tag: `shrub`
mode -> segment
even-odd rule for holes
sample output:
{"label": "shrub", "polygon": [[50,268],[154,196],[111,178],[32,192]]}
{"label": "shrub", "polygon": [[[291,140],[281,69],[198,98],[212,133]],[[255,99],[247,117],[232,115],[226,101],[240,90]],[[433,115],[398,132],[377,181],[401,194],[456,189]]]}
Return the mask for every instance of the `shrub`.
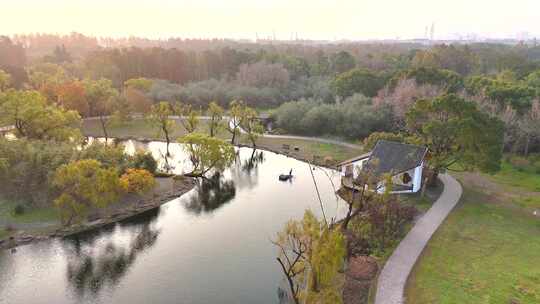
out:
{"label": "shrub", "polygon": [[362,239],[361,243],[366,244],[369,248],[365,251],[378,255],[383,255],[387,249],[405,233],[405,228],[406,224],[412,221],[417,213],[417,209],[413,206],[405,205],[400,202],[397,198],[392,196],[386,201],[373,201],[365,206],[366,210],[364,216],[356,218],[352,223],[352,229],[356,236]]}
{"label": "shrub", "polygon": [[153,174],[155,174],[158,166],[157,162],[150,152],[142,152],[138,151],[133,157],[130,164],[130,168],[141,169],[143,169]]}
{"label": "shrub", "polygon": [[156,182],[153,175],[149,171],[142,169],[127,169],[125,173],[120,177],[120,182],[124,190],[128,193],[133,193],[142,194],[147,192],[155,186]]}
{"label": "shrub", "polygon": [[13,210],[13,214],[17,216],[20,215],[24,214],[26,212],[26,208],[25,206],[21,204],[17,204],[14,208]]}

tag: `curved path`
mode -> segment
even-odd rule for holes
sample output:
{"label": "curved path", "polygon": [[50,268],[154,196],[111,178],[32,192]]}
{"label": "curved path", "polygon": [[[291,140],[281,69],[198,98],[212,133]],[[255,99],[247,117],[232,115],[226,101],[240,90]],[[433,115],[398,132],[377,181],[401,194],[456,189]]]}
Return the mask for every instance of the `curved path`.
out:
{"label": "curved path", "polygon": [[375,304],[401,304],[405,303],[404,292],[407,279],[414,265],[433,234],[444,220],[460,199],[462,192],[462,187],[453,177],[447,174],[440,174],[439,177],[444,185],[444,189],[441,195],[425,215],[419,220],[408,234],[400,243],[384,266],[379,276],[375,301]]}
{"label": "curved path", "polygon": [[299,136],[291,135],[279,135],[263,134],[263,137],[267,138],[286,139],[295,139],[311,141],[330,144],[338,145],[354,149],[363,149],[360,145],[349,143],[344,142],[336,140],[328,139],[324,138],[312,137]]}

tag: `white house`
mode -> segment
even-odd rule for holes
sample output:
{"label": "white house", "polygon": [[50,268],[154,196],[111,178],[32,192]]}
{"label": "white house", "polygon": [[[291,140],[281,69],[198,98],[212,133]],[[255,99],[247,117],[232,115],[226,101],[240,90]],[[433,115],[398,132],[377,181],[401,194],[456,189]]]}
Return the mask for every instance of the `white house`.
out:
{"label": "white house", "polygon": [[373,175],[381,178],[376,187],[377,191],[381,193],[384,192],[384,185],[382,180],[382,176],[388,174],[392,177],[392,189],[391,193],[417,193],[421,188],[423,167],[427,151],[426,147],[419,146],[383,140],[379,140],[372,151],[338,164],[342,177],[342,185],[349,188],[354,187],[352,181],[358,177],[359,173],[363,170],[370,170]]}

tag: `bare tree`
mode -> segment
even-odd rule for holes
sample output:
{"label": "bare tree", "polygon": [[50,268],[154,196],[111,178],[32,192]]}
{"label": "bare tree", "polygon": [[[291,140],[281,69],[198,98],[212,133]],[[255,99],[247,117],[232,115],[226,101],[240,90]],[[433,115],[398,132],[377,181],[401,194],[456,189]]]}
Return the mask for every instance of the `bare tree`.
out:
{"label": "bare tree", "polygon": [[281,235],[279,241],[272,241],[273,244],[279,248],[280,252],[279,256],[276,259],[280,265],[283,272],[287,280],[293,300],[295,304],[300,304],[299,297],[300,289],[300,285],[297,278],[305,272],[305,264],[304,262],[308,247],[303,241],[300,235],[295,232],[290,233]]}

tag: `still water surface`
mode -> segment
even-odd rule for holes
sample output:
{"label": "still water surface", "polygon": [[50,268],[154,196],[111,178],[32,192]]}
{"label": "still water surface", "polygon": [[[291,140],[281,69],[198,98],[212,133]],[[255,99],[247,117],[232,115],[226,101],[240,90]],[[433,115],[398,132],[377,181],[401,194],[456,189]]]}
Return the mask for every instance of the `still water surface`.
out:
{"label": "still water surface", "polygon": [[[279,303],[278,288],[286,288],[276,258],[276,248],[269,242],[290,218],[302,218],[304,210],[309,208],[320,216],[320,209],[308,164],[274,153],[241,148],[236,163],[219,177],[215,177],[213,185],[199,184],[195,189],[155,210],[124,222],[72,238],[38,243],[19,247],[15,253],[0,250],[0,303],[43,304],[82,303],[177,303],[198,304],[221,303]],[[314,171],[328,217],[344,213],[344,204],[338,201],[329,178],[320,168]],[[180,145],[172,144],[173,157],[168,162],[175,172],[180,173],[190,167]],[[157,157],[161,157],[166,146],[159,142],[141,143],[130,141],[125,143],[127,152],[132,154],[135,149],[149,149]],[[288,173],[292,167],[295,176],[292,182],[278,182],[279,173]],[[337,171],[325,170],[337,186],[339,181]]]}

